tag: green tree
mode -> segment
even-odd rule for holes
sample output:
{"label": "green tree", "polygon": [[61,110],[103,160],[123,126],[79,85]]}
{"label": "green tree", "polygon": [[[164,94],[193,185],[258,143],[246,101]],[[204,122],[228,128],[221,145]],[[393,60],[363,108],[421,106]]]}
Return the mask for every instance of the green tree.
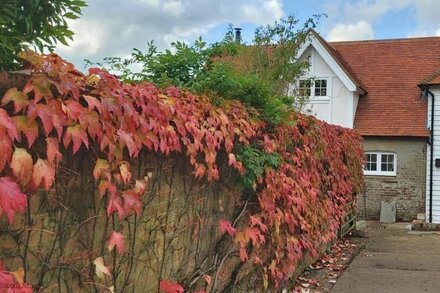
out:
{"label": "green tree", "polygon": [[15,69],[19,64],[17,54],[21,51],[29,47],[42,51],[46,49],[52,50],[55,44],[59,42],[67,45],[67,40],[72,39],[73,33],[68,27],[66,20],[78,18],[81,14],[81,9],[86,6],[85,0],[0,0],[0,69],[5,70]]}
{"label": "green tree", "polygon": [[[134,48],[130,58],[110,57],[97,64],[107,67],[118,75],[124,80],[129,82],[150,81],[162,86],[173,85],[186,88],[196,93],[207,94],[220,102],[224,99],[237,99],[247,105],[258,109],[262,118],[272,124],[279,124],[294,105],[304,104],[300,97],[295,97],[294,92],[289,90],[309,65],[305,63],[297,63],[295,59],[300,45],[303,41],[309,28],[314,28],[321,15],[315,15],[303,25],[298,25],[298,21],[292,16],[280,20],[271,25],[259,27],[256,31],[253,40],[250,44],[235,41],[232,25],[221,42],[208,45],[200,38],[191,45],[180,42],[171,42],[171,49],[159,52],[153,42],[148,43],[146,53]],[[140,68],[137,72],[134,68]]]}

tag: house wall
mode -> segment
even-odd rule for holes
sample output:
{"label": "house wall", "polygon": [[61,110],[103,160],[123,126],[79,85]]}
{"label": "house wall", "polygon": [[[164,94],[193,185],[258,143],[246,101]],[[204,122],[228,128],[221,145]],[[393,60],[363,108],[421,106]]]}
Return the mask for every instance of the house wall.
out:
{"label": "house wall", "polygon": [[379,219],[380,215],[381,201],[396,203],[397,216],[397,220],[409,221],[416,218],[417,213],[423,213],[425,208],[425,185],[426,145],[426,139],[418,138],[376,138],[364,137],[364,151],[380,151],[396,153],[397,158],[396,171],[396,176],[364,176],[365,182],[365,189],[364,194],[359,194],[357,199],[358,211],[360,218],[366,217],[368,219]]}
{"label": "house wall", "polygon": [[308,78],[325,78],[328,80],[327,97],[311,97],[305,107],[304,112],[309,113],[324,121],[334,124],[349,128],[353,128],[354,114],[356,110],[357,102],[353,92],[349,91],[326,62],[312,46],[309,47],[299,60],[304,61],[308,59],[310,63],[310,67],[308,73],[303,77]]}
{"label": "house wall", "polygon": [[[440,87],[436,86],[437,87],[431,87],[430,91],[434,93],[435,97],[434,118],[434,159],[440,158]],[[436,168],[434,163],[433,174],[433,192],[432,219],[434,223],[440,223],[440,168]],[[430,190],[429,183],[430,177],[430,147],[431,146],[427,145],[428,152],[427,156],[426,171],[426,195],[426,220],[429,220],[429,198]],[[431,123],[431,98],[429,95],[428,100],[428,119],[427,124],[430,129]]]}

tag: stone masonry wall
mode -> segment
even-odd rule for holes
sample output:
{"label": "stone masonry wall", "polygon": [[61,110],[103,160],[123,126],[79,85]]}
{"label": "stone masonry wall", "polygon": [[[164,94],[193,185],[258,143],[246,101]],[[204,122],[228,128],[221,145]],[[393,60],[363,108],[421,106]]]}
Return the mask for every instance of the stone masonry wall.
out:
{"label": "stone masonry wall", "polygon": [[[232,271],[240,262],[238,255],[230,253],[222,266],[218,265],[227,251],[232,248],[232,242],[218,230],[218,219],[235,219],[242,208],[238,204],[242,191],[233,179],[237,177],[232,169],[221,166],[222,177],[220,181],[210,182],[194,179],[191,167],[184,157],[176,155],[165,157],[152,153],[141,153],[138,163],[132,162],[133,177],[140,178],[151,173],[148,187],[142,199],[142,213],[121,219],[116,216],[107,219],[105,202],[107,197],[101,199],[97,192],[97,184],[92,176],[94,164],[87,152],[81,150],[74,159],[65,155],[54,188],[49,192],[42,191],[30,198],[28,216],[19,213],[13,226],[9,226],[4,216],[0,220],[0,259],[11,272],[23,267],[26,277],[25,282],[43,292],[110,292],[110,286],[114,286],[114,292],[159,292],[159,284],[161,280],[179,281],[193,293],[205,285],[203,275],[217,276],[216,288],[218,293],[228,284]],[[125,236],[126,250],[121,256],[107,251],[107,240],[112,230],[120,231]],[[100,278],[95,275],[94,259],[101,256],[108,267],[116,269],[114,275]]]}
{"label": "stone masonry wall", "polygon": [[408,221],[416,218],[417,213],[424,213],[425,198],[426,158],[426,140],[419,138],[372,138],[366,137],[364,140],[364,152],[377,151],[392,152],[397,154],[397,172],[396,176],[365,176],[365,192],[357,196],[358,213],[360,218],[373,219],[379,219],[380,215],[380,211],[381,201],[396,203],[397,216],[397,220]]}

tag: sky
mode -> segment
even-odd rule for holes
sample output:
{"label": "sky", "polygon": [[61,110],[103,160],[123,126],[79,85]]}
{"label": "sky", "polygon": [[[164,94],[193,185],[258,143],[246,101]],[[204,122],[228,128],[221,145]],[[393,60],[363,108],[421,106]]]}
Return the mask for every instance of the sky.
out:
{"label": "sky", "polygon": [[264,0],[87,0],[88,7],[84,8],[82,17],[76,20],[69,21],[69,26],[75,32],[74,40],[69,42],[69,46],[58,45],[56,51],[65,59],[75,64],[81,71],[84,67],[84,58],[97,63],[105,57],[128,57],[134,47],[145,51],[147,42],[153,40],[159,49],[167,49],[172,41],[179,40],[190,43],[200,36],[209,43],[221,41],[229,25],[243,28],[243,38],[246,43],[251,41],[255,30],[258,26],[270,24],[281,18],[292,14],[302,23],[315,14],[326,14],[321,19],[316,29],[327,41],[339,41],[430,36],[440,36],[440,0]]}

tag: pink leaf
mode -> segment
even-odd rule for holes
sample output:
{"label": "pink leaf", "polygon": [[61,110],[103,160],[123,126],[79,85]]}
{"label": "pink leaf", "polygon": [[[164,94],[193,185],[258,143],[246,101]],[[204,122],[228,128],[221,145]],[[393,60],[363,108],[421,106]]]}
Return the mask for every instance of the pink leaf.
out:
{"label": "pink leaf", "polygon": [[235,165],[233,166],[235,166],[237,162],[236,163],[236,158],[234,154],[233,153],[229,153],[228,156],[229,160],[228,161],[229,166]]}
{"label": "pink leaf", "polygon": [[5,129],[8,135],[11,139],[12,140],[19,140],[19,136],[15,125],[12,120],[4,109],[0,109],[0,131],[2,128]]}
{"label": "pink leaf", "polygon": [[204,275],[204,278],[206,282],[208,285],[209,286],[211,284],[212,280],[211,276],[209,275]]}
{"label": "pink leaf", "polygon": [[84,98],[88,104],[88,108],[91,110],[93,110],[95,107],[100,114],[102,111],[102,106],[100,101],[96,98],[92,96],[87,95],[83,95]]}
{"label": "pink leaf", "polygon": [[112,232],[109,238],[108,245],[108,250],[111,251],[112,251],[115,246],[116,248],[116,249],[119,254],[123,254],[125,251],[125,240],[123,235],[122,234],[115,231],[112,231]]}
{"label": "pink leaf", "polygon": [[53,163],[57,164],[58,163],[61,161],[62,157],[61,153],[59,151],[59,142],[57,138],[53,137],[47,137],[46,140],[47,145],[46,152],[47,158],[49,162],[53,164]]}
{"label": "pink leaf", "polygon": [[248,255],[245,248],[240,248],[239,251],[240,260],[243,262],[244,262],[248,259]]}
{"label": "pink leaf", "polygon": [[118,136],[119,136],[119,140],[122,144],[122,145],[127,147],[129,152],[130,156],[133,157],[139,152],[139,150],[135,143],[131,134],[125,131],[119,129],[117,132]]}
{"label": "pink leaf", "polygon": [[227,232],[228,234],[232,236],[235,235],[236,231],[237,230],[233,227],[232,226],[230,222],[226,220],[221,219],[220,221],[219,219],[220,231],[223,233]]}
{"label": "pink leaf", "polygon": [[0,139],[0,173],[5,167],[5,166],[9,165],[11,159],[12,153],[12,146],[11,139],[8,137],[2,137],[4,138]]}
{"label": "pink leaf", "polygon": [[0,177],[0,216],[3,212],[7,215],[9,223],[12,224],[14,220],[16,211],[17,212],[23,213],[27,205],[26,195],[22,193],[19,186],[12,178],[8,177]]}
{"label": "pink leaf", "polygon": [[[109,216],[112,214],[116,211],[118,211],[119,217],[121,219],[124,217],[125,213],[123,206],[122,199],[120,196],[111,193],[109,199],[107,207],[107,215]],[[112,185],[109,185],[109,189],[111,186]]]}
{"label": "pink leaf", "polygon": [[40,159],[39,158],[33,167],[33,173],[32,175],[33,183],[37,189],[41,187],[47,190],[51,187],[55,179],[55,167],[46,160]]}
{"label": "pink leaf", "polygon": [[177,283],[173,283],[167,280],[161,280],[160,283],[160,290],[164,291],[166,293],[184,293],[184,289],[181,285]]}
{"label": "pink leaf", "polygon": [[88,142],[88,137],[86,132],[80,125],[76,125],[74,126],[69,126],[66,131],[63,138],[63,143],[66,148],[68,147],[71,141],[73,141],[73,154],[75,154],[79,149],[82,143],[88,148],[89,140]]}

